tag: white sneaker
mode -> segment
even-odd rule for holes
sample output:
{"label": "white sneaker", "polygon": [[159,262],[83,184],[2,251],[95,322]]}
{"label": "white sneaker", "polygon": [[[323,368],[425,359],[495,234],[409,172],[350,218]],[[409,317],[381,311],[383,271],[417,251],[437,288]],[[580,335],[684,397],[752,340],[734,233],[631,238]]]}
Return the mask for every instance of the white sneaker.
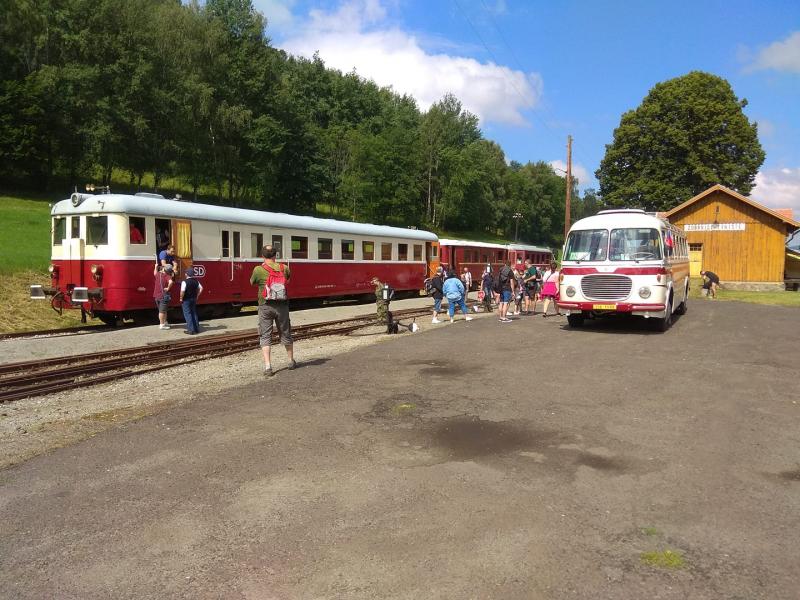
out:
{"label": "white sneaker", "polygon": [[433,323],[431,324],[437,324],[442,322],[439,319],[435,318],[433,318],[431,322]]}
{"label": "white sneaker", "polygon": [[468,316],[466,317],[465,318],[466,321],[469,321],[473,320],[473,317]]}
{"label": "white sneaker", "polygon": [[159,329],[162,330],[169,330],[170,328],[171,327],[167,324],[163,324],[165,325],[159,325]]}
{"label": "white sneaker", "polygon": [[454,323],[454,319],[453,318],[449,318],[451,319],[449,320],[451,324]]}

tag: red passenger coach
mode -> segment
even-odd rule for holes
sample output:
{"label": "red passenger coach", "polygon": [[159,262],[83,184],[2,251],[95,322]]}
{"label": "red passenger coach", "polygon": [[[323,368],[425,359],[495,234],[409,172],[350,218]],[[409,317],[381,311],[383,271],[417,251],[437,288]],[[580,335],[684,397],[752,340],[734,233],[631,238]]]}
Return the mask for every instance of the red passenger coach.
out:
{"label": "red passenger coach", "polygon": [[474,287],[478,285],[480,277],[487,265],[490,265],[495,273],[508,259],[513,267],[522,269],[526,259],[530,259],[535,266],[542,266],[549,265],[553,255],[551,250],[543,247],[519,244],[499,244],[462,240],[440,239],[441,263],[447,265],[455,272],[460,274],[465,267],[472,273]]}
{"label": "red passenger coach", "polygon": [[[400,292],[422,290],[425,277],[439,265],[437,235],[424,231],[183,202],[152,194],[121,195],[117,194],[90,195],[74,193],[70,199],[56,203],[52,210],[52,257],[50,286],[31,286],[32,299],[50,298],[55,310],[75,308],[109,323],[155,314],[153,270],[158,250],[172,242],[179,267],[176,284],[187,267],[193,266],[204,289],[199,302],[201,308],[239,307],[257,302],[257,290],[248,282],[253,268],[264,260],[260,256],[262,245],[271,244],[279,250],[279,261],[290,265],[292,276],[287,290],[291,299],[345,297],[372,294],[371,278],[376,276]],[[174,293],[171,306],[179,306],[178,293]]]}

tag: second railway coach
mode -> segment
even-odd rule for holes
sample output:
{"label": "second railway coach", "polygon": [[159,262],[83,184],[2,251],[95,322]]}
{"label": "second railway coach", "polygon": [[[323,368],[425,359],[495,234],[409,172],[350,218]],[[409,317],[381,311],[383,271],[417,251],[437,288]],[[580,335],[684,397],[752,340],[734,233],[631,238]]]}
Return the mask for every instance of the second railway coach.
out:
{"label": "second railway coach", "polygon": [[[50,297],[54,309],[77,308],[108,323],[153,314],[153,270],[158,252],[170,241],[174,246],[180,273],[192,265],[205,290],[200,299],[201,307],[239,307],[256,302],[256,290],[248,283],[253,267],[262,262],[261,247],[270,243],[279,250],[279,261],[290,264],[292,277],[287,290],[292,299],[358,296],[372,293],[371,278],[375,275],[399,291],[419,291],[426,277],[438,267],[438,238],[433,232],[184,202],[150,194],[108,194],[92,195],[76,193],[52,207],[52,242],[51,284],[31,287],[32,298]],[[179,305],[176,293],[171,305]]]}

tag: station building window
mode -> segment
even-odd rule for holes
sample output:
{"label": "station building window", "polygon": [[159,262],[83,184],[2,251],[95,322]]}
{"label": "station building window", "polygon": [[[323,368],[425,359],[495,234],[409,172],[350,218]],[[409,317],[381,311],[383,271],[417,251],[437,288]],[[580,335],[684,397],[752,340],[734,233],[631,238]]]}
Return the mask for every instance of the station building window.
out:
{"label": "station building window", "polygon": [[398,246],[398,260],[403,261],[408,261],[408,244],[399,243]]}
{"label": "station building window", "polygon": [[263,234],[259,233],[251,233],[251,257],[257,257],[261,256],[261,252],[263,245]]}
{"label": "station building window", "polygon": [[422,245],[420,244],[414,244],[413,247],[413,260],[416,261],[422,261]]}
{"label": "station building window", "polygon": [[392,243],[381,243],[381,260],[388,261],[392,260]]}
{"label": "station building window", "polygon": [[145,244],[146,240],[145,217],[135,217],[131,216],[129,219],[129,241],[131,245],[140,244]]}
{"label": "station building window", "polygon": [[276,252],[276,259],[281,259],[282,257],[283,235],[272,235],[272,245]]}
{"label": "station building window", "polygon": [[323,260],[331,260],[333,257],[333,239],[319,238],[318,241],[318,259]]}
{"label": "station building window", "polygon": [[291,244],[292,258],[297,259],[308,259],[308,238],[304,236],[291,236]]}
{"label": "station building window", "polygon": [[66,238],[66,219],[63,217],[54,217],[53,222],[53,245],[57,246],[62,244],[62,240]]}
{"label": "station building window", "polygon": [[362,260],[374,260],[374,242],[370,241],[362,241]]}
{"label": "station building window", "polygon": [[342,260],[354,260],[355,256],[354,251],[355,244],[353,240],[341,240],[341,256]]}
{"label": "station building window", "polygon": [[230,257],[230,232],[226,230],[221,230],[221,253],[222,257]]}
{"label": "station building window", "polygon": [[91,216],[86,219],[87,226],[86,239],[87,244],[96,245],[108,245],[108,216]]}

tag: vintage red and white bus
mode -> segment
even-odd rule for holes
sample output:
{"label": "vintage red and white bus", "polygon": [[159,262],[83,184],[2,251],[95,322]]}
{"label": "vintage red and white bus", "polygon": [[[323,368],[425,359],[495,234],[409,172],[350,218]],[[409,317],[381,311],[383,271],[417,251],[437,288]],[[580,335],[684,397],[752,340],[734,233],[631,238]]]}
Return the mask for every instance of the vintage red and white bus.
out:
{"label": "vintage red and white bus", "polygon": [[670,327],[674,313],[682,314],[686,313],[689,290],[689,270],[688,247],[684,233],[665,219],[635,209],[601,210],[597,215],[579,220],[571,227],[564,249],[561,268],[558,307],[566,314],[571,327],[581,326],[586,318],[617,313],[621,313],[657,319],[658,328],[664,331]]}
{"label": "vintage red and white bus", "polygon": [[[279,248],[279,261],[290,263],[292,275],[288,290],[292,299],[335,298],[373,294],[370,279],[375,275],[398,291],[418,292],[439,264],[437,235],[425,231],[192,203],[150,194],[76,194],[52,206],[52,249],[49,285],[31,285],[31,298],[50,298],[55,310],[74,308],[112,324],[126,318],[147,318],[153,315],[153,271],[158,250],[169,241],[174,245],[180,272],[193,265],[204,288],[199,304],[202,310],[236,308],[256,302],[256,293],[249,280],[253,267],[261,262],[260,250],[268,242]],[[173,295],[172,306],[178,307],[178,294]]]}

